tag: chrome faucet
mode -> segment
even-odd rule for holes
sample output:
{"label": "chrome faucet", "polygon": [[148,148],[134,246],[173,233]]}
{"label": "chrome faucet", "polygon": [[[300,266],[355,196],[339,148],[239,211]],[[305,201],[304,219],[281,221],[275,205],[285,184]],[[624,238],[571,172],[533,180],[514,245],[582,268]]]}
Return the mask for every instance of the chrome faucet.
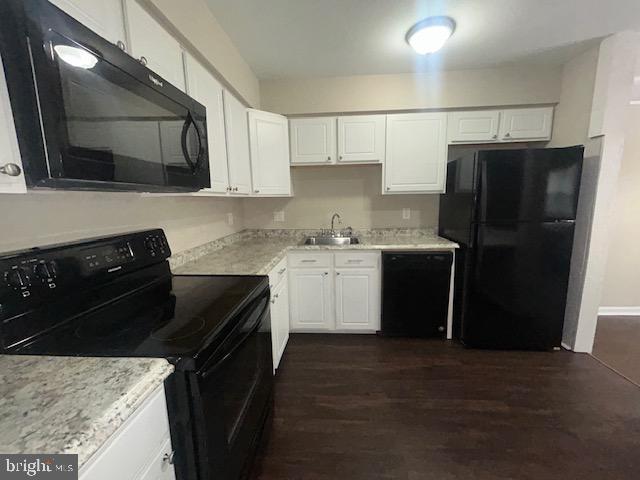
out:
{"label": "chrome faucet", "polygon": [[335,232],[334,223],[337,217],[338,220],[338,223],[341,224],[341,218],[339,214],[338,213],[334,213],[331,220],[331,234],[335,236]]}

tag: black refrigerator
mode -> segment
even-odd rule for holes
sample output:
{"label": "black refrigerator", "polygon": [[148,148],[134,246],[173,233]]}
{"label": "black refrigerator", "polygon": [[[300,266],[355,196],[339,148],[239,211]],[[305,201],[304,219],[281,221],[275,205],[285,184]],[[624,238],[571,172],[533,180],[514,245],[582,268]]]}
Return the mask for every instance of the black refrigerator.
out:
{"label": "black refrigerator", "polygon": [[478,348],[549,350],[560,347],[563,327],[583,155],[583,146],[556,149],[529,149],[480,151],[448,163],[446,193],[440,197],[439,235],[458,243],[460,247],[456,254],[454,297],[454,333],[466,346]]}

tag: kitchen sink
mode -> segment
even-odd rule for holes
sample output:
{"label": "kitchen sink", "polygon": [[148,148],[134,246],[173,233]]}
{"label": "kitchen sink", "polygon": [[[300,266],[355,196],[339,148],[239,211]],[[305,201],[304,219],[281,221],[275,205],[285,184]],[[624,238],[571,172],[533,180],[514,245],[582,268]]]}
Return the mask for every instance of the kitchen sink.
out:
{"label": "kitchen sink", "polygon": [[350,245],[359,244],[360,242],[357,237],[349,236],[307,236],[304,242],[305,245]]}

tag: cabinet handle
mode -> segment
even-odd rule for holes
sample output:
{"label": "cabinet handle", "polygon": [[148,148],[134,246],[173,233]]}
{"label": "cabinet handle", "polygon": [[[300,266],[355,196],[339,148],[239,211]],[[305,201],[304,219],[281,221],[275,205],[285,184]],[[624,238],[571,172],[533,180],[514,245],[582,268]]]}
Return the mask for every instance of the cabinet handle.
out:
{"label": "cabinet handle", "polygon": [[260,193],[260,190],[256,189],[255,188],[254,193]]}
{"label": "cabinet handle", "polygon": [[339,157],[339,160],[342,160],[343,158],[343,157],[341,154]]}
{"label": "cabinet handle", "polygon": [[238,187],[234,187],[233,190],[235,192],[239,191],[238,190]]}
{"label": "cabinet handle", "polygon": [[496,135],[495,133],[492,137],[493,139],[497,139],[498,137],[497,133]]}
{"label": "cabinet handle", "polygon": [[143,66],[147,66],[148,61],[147,61],[146,57],[142,56],[141,56],[139,60],[139,64],[140,62]]}
{"label": "cabinet handle", "polygon": [[173,451],[169,452],[171,453],[167,453],[164,455],[162,460],[163,464],[167,464],[172,465],[174,464],[174,458],[175,452]]}
{"label": "cabinet handle", "polygon": [[305,259],[301,260],[301,263],[314,263],[318,260],[312,259]]}
{"label": "cabinet handle", "polygon": [[386,187],[386,190],[389,191],[390,189],[390,187]]}
{"label": "cabinet handle", "polygon": [[329,272],[324,272],[323,275],[326,276],[327,276]]}
{"label": "cabinet handle", "polygon": [[339,276],[340,274],[340,272],[336,272],[336,275]]}
{"label": "cabinet handle", "polygon": [[505,136],[505,138],[510,138],[511,137],[510,133],[506,133]]}
{"label": "cabinet handle", "polygon": [[230,192],[232,189],[229,185],[226,189],[227,192]]}
{"label": "cabinet handle", "polygon": [[349,258],[348,263],[360,263],[364,260],[360,259],[350,259]]}
{"label": "cabinet handle", "polygon": [[286,270],[286,268],[282,268],[282,269],[278,271],[279,276],[280,275],[283,274]]}
{"label": "cabinet handle", "polygon": [[328,156],[327,158],[327,162],[331,161],[331,156]]}
{"label": "cabinet handle", "polygon": [[118,40],[116,44],[117,47],[121,50],[126,52],[126,46],[124,42],[120,40]]}
{"label": "cabinet handle", "polygon": [[8,163],[0,167],[0,173],[10,176],[15,177],[20,176],[22,172],[22,169],[17,164],[13,163]]}

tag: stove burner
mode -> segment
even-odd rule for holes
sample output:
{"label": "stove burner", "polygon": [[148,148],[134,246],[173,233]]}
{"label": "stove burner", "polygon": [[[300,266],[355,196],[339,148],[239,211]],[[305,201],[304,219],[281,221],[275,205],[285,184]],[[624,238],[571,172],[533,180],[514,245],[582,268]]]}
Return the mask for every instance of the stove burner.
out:
{"label": "stove burner", "polygon": [[162,326],[151,333],[151,337],[156,339],[165,341],[168,340],[174,340],[189,337],[197,333],[203,329],[205,325],[205,319],[200,316],[196,316],[189,319],[188,323],[178,322],[174,319],[171,319]]}

